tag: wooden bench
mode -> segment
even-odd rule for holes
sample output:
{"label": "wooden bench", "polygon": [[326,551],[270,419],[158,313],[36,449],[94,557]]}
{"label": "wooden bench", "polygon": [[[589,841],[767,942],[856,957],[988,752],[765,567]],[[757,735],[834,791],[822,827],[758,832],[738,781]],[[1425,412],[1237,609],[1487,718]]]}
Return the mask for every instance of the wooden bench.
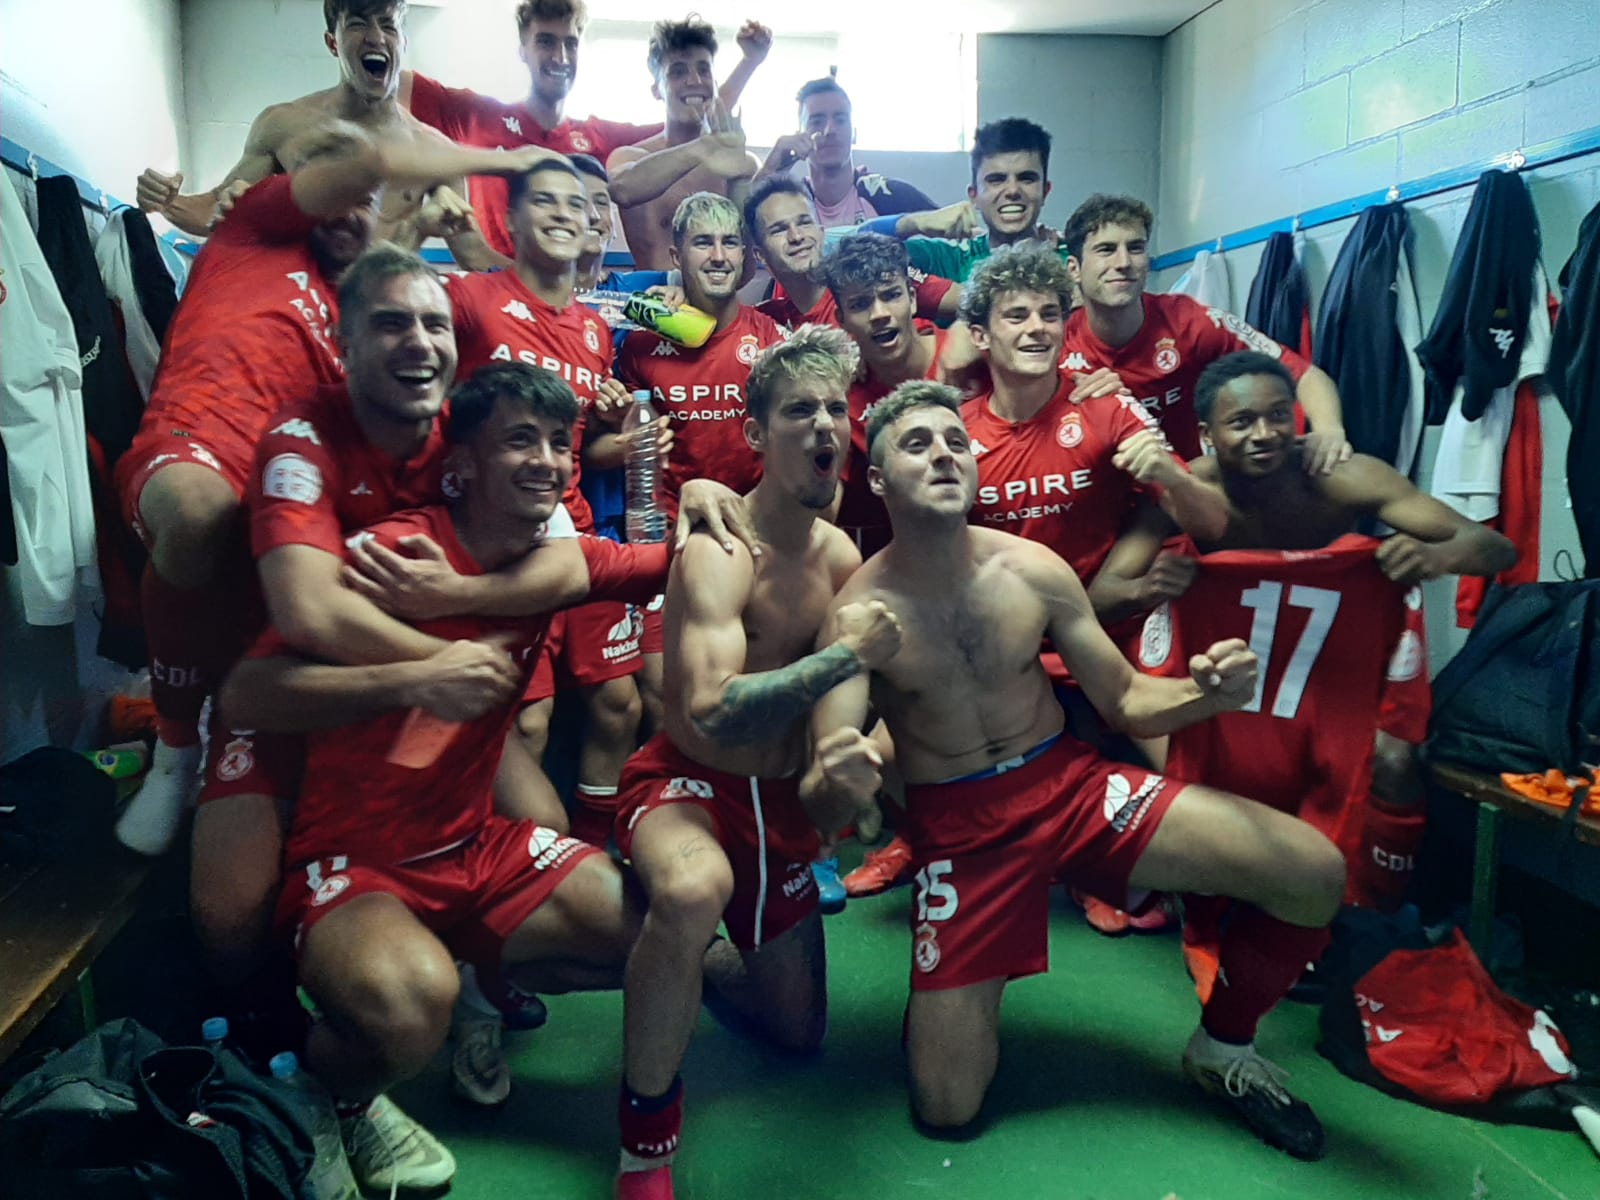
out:
{"label": "wooden bench", "polygon": [[[1506,788],[1499,777],[1447,763],[1430,763],[1430,773],[1436,785],[1477,805],[1474,844],[1473,882],[1468,937],[1480,957],[1487,961],[1495,908],[1504,817],[1540,822],[1555,828],[1564,820],[1564,813],[1529,800]],[[1573,827],[1573,835],[1580,842],[1600,847],[1600,819],[1580,815]]]}
{"label": "wooden bench", "polygon": [[81,853],[51,862],[22,864],[0,860],[0,1062],[9,1057],[68,991],[78,988],[86,1031],[97,1026],[90,966],[132,915],[151,864],[112,844],[96,844]]}

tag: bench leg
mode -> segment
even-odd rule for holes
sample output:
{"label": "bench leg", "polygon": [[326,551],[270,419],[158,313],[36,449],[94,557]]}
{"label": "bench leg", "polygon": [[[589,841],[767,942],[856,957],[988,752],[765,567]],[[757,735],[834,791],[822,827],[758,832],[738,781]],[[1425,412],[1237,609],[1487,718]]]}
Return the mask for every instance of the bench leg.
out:
{"label": "bench leg", "polygon": [[98,1027],[97,1009],[91,971],[86,969],[78,977],[77,988],[81,1015],[86,1036]]}
{"label": "bench leg", "polygon": [[1480,961],[1488,968],[1495,912],[1500,850],[1502,812],[1496,805],[1481,802],[1478,807],[1475,838],[1473,879],[1469,927],[1469,940]]}

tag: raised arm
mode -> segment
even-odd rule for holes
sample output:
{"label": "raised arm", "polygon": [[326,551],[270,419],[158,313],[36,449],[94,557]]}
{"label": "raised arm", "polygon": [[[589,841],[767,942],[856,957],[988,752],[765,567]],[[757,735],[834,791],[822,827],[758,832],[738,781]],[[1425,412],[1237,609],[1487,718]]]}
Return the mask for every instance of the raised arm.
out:
{"label": "raised arm", "polygon": [[631,208],[657,199],[697,167],[703,167],[725,179],[750,178],[760,166],[746,149],[744,133],[736,121],[719,102],[708,117],[707,131],[693,141],[650,151],[639,145],[618,147],[609,157],[607,166],[611,176],[610,193],[614,204],[620,208]]}
{"label": "raised arm", "polygon": [[[815,827],[830,836],[865,818],[869,821],[878,816],[876,797],[882,785],[883,756],[877,744],[864,730],[870,711],[870,674],[863,672],[837,684],[813,705],[811,719],[812,756],[799,786],[799,797]],[[845,606],[838,597],[818,637],[818,646],[830,645],[839,633],[839,614]]]}
{"label": "raised arm", "polygon": [[736,36],[736,43],[741,51],[741,59],[728,74],[718,92],[718,99],[730,110],[736,107],[738,101],[750,79],[769,53],[773,42],[773,30],[756,20],[752,19],[744,22]]}
{"label": "raised arm", "polygon": [[1327,373],[1313,365],[1308,367],[1296,385],[1296,398],[1310,426],[1305,442],[1304,458],[1307,471],[1328,474],[1341,462],[1348,460],[1352,453],[1344,428],[1341,403],[1335,383]]}
{"label": "raised arm", "polygon": [[1322,482],[1325,492],[1342,503],[1369,513],[1397,532],[1380,546],[1376,560],[1387,576],[1399,584],[1413,584],[1448,574],[1491,575],[1510,568],[1516,562],[1517,550],[1509,538],[1469,520],[1437,500],[1419,491],[1411,482],[1383,461],[1366,455],[1355,455]]}
{"label": "raised arm", "polygon": [[1096,619],[1087,595],[1069,566],[1043,547],[1029,547],[1025,572],[1049,610],[1048,634],[1068,669],[1101,716],[1116,729],[1136,737],[1158,737],[1222,712],[1241,708],[1254,696],[1257,658],[1240,639],[1219,642],[1190,660],[1191,678],[1182,681],[1140,674],[1122,657]]}
{"label": "raised arm", "polygon": [[1229,507],[1227,497],[1220,487],[1197,478],[1173,452],[1158,430],[1146,428],[1121,441],[1113,458],[1113,465],[1133,476],[1139,483],[1157,487],[1160,508],[1187,533],[1202,539],[1220,538],[1227,529]]}

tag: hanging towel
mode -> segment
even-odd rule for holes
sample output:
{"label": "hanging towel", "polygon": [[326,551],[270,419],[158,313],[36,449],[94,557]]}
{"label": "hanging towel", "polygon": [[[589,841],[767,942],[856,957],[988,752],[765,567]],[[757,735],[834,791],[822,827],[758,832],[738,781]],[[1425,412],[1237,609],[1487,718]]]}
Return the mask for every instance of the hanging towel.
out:
{"label": "hanging towel", "polygon": [[1347,436],[1356,450],[1378,458],[1411,475],[1421,432],[1420,368],[1408,348],[1420,334],[1420,314],[1411,276],[1407,243],[1410,218],[1402,205],[1388,204],[1365,209],[1342,245],[1332,269],[1316,323],[1314,362],[1334,380],[1340,394]]}
{"label": "hanging towel", "polygon": [[1269,237],[1257,272],[1251,285],[1245,316],[1247,323],[1281,343],[1299,350],[1303,357],[1312,357],[1309,323],[1309,287],[1297,254],[1297,238],[1289,233],[1277,232]]}
{"label": "hanging towel", "polygon": [[73,322],[9,176],[0,188],[0,305],[0,438],[4,441],[11,508],[17,540],[17,569],[25,619],[31,625],[60,625],[74,621],[80,570],[86,583],[94,580],[95,534],[81,393],[82,369]]}
{"label": "hanging towel", "polygon": [[1495,169],[1481,174],[1446,279],[1443,295],[1428,335],[1417,348],[1427,376],[1427,423],[1443,424],[1459,381],[1463,386],[1459,406],[1469,422],[1482,415],[1495,389],[1510,387],[1520,376],[1523,345],[1534,296],[1527,267],[1541,258],[1540,226],[1526,184],[1518,173]]}
{"label": "hanging towel", "polygon": [[1168,294],[1182,294],[1197,300],[1205,307],[1233,312],[1230,280],[1226,262],[1222,255],[1203,249],[1197,255],[1186,272],[1168,290]]}
{"label": "hanging towel", "polygon": [[1564,301],[1552,337],[1546,378],[1572,424],[1567,459],[1567,478],[1572,507],[1585,560],[1585,577],[1600,577],[1600,429],[1600,205],[1595,206],[1581,222],[1576,247],[1559,275]]}

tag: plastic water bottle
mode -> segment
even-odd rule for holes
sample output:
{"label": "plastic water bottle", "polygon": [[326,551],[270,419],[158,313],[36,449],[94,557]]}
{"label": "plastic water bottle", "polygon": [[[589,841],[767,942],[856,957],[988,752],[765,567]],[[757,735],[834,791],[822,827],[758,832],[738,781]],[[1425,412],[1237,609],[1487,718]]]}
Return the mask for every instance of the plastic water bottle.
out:
{"label": "plastic water bottle", "polygon": [[220,1049],[228,1037],[230,1030],[229,1023],[226,1017],[219,1017],[206,1018],[202,1024],[201,1031],[202,1043],[207,1047],[214,1050]]}
{"label": "plastic water bottle", "polygon": [[625,524],[627,540],[634,543],[662,542],[666,536],[666,517],[657,504],[657,493],[659,476],[656,429],[657,418],[650,405],[651,392],[646,389],[632,392],[633,402],[624,417],[622,429],[624,436],[641,431],[629,440],[625,466]]}
{"label": "plastic water bottle", "polygon": [[300,1068],[296,1054],[285,1052],[274,1056],[268,1063],[272,1076],[296,1091],[302,1115],[313,1136],[314,1159],[302,1189],[303,1200],[360,1200],[360,1194],[344,1152],[338,1120],[330,1098],[318,1082]]}

